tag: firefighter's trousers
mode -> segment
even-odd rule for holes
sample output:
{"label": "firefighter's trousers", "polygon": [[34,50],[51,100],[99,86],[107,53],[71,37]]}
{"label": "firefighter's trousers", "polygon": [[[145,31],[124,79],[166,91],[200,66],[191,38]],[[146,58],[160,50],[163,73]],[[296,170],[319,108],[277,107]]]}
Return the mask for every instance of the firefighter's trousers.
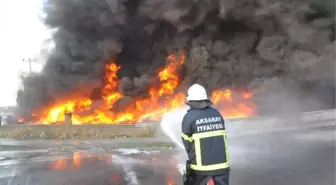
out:
{"label": "firefighter's trousers", "polygon": [[224,174],[212,176],[208,176],[194,175],[192,177],[192,185],[207,185],[208,181],[213,177],[214,185],[229,185],[229,173],[226,174]]}

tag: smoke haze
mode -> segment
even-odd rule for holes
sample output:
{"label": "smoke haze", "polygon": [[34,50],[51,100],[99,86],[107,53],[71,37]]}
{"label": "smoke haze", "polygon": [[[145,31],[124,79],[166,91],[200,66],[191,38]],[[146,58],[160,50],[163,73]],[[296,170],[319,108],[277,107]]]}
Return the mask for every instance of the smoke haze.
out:
{"label": "smoke haze", "polygon": [[[299,105],[285,105],[295,110],[301,110],[303,100],[314,106],[319,102],[318,108],[326,107],[324,102],[334,101],[335,77],[335,4],[334,0],[317,1],[303,0],[212,0],[208,1],[190,0],[85,0],[47,0],[44,7],[46,15],[45,24],[55,29],[53,37],[56,46],[48,59],[41,74],[35,74],[23,80],[23,89],[18,92],[18,104],[23,114],[31,114],[32,110],[58,101],[63,95],[80,89],[83,96],[99,97],[99,87],[104,83],[102,79],[105,64],[114,61],[122,66],[118,74],[119,82],[119,90],[130,98],[147,93],[148,85],[155,81],[157,70],[164,66],[167,55],[183,50],[187,56],[182,75],[181,89],[192,83],[200,83],[210,91],[222,88],[249,88],[255,90],[256,102],[267,111],[271,107],[276,111],[287,109],[276,105],[280,102],[295,100]],[[320,100],[319,91],[323,91],[325,100]],[[271,97],[267,101],[262,99],[267,94]]]}

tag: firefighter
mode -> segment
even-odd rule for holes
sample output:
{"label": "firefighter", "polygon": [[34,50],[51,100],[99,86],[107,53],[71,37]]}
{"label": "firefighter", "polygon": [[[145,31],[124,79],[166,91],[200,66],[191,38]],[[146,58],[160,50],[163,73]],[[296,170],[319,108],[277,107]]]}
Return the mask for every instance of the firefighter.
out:
{"label": "firefighter", "polygon": [[212,104],[207,95],[205,88],[198,84],[193,84],[188,90],[187,100],[186,104],[190,105],[190,108],[184,117],[182,123],[182,131],[181,135],[188,157],[186,164],[186,171],[184,172],[183,179],[185,185],[206,185],[208,181],[212,179],[215,185],[229,185],[229,176],[230,172],[229,157],[227,147],[227,138],[224,119],[218,111],[210,105]]}

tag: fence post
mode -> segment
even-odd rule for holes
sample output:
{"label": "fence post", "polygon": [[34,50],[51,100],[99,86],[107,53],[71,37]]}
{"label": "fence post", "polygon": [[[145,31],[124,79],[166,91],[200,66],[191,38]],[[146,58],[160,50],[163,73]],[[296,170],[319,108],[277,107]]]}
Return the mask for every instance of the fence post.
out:
{"label": "fence post", "polygon": [[66,112],[65,115],[65,125],[67,126],[71,126],[72,124],[72,113],[70,112]]}

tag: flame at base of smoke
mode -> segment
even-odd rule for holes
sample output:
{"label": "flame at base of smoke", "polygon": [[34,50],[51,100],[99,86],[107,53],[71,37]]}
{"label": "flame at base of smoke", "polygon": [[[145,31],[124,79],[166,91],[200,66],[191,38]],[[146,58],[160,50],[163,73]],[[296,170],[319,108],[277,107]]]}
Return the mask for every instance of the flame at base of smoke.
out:
{"label": "flame at base of smoke", "polygon": [[[182,51],[176,54],[172,54],[167,57],[167,65],[158,72],[159,86],[148,86],[148,97],[138,97],[129,99],[128,105],[120,108],[120,103],[127,100],[129,98],[118,91],[118,81],[117,72],[122,67],[113,62],[107,64],[105,74],[105,84],[101,91],[102,96],[101,100],[95,101],[88,98],[80,98],[73,96],[69,98],[65,97],[63,102],[41,109],[32,115],[37,118],[36,123],[50,124],[53,123],[63,123],[65,118],[65,113],[72,113],[72,124],[106,124],[129,123],[136,123],[145,120],[160,120],[162,115],[169,111],[183,106],[185,101],[185,94],[176,90],[181,81],[177,71],[183,66],[186,57]],[[211,99],[214,104],[220,111],[224,115],[228,117],[245,117],[250,116],[256,113],[256,109],[250,99],[252,96],[249,92],[238,93],[234,93],[230,90],[216,90],[211,94]]]}

